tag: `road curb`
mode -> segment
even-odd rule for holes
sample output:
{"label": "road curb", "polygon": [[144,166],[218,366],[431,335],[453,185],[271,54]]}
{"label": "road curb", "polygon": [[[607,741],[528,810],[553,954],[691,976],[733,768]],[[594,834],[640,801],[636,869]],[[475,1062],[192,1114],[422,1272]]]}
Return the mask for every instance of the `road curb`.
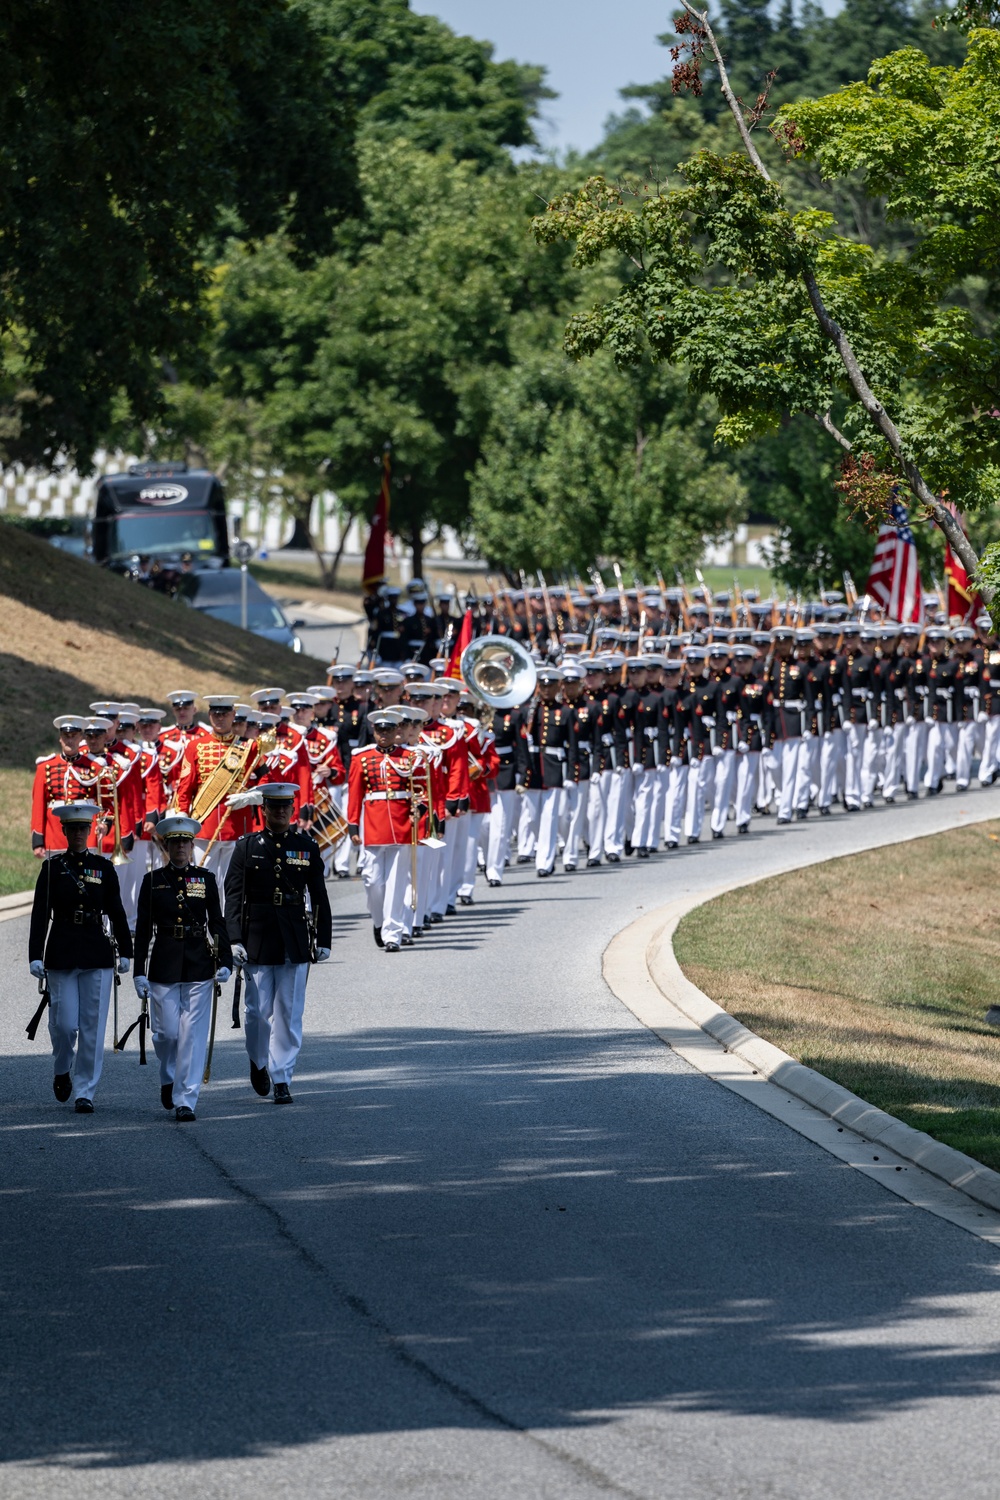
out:
{"label": "road curb", "polygon": [[33,901],[34,892],[29,890],[0,897],[0,922],[25,915],[30,911]]}
{"label": "road curb", "polygon": [[682,970],[673,947],[673,937],[682,916],[731,890],[745,888],[787,870],[749,880],[733,881],[706,892],[682,897],[637,920],[617,935],[605,952],[604,972],[611,988],[642,1023],[671,1045],[669,1006],[723,1048],[750,1066],[753,1072],[865,1141],[884,1148],[988,1208],[1000,1211],[1000,1175],[964,1154],[907,1125],[795,1059],[743,1025],[690,981]]}

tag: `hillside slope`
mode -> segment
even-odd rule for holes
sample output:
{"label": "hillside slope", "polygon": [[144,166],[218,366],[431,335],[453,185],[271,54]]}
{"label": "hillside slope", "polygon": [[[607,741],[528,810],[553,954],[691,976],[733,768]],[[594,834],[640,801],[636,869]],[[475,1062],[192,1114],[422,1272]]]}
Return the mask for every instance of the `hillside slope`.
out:
{"label": "hillside slope", "polygon": [[30,784],[36,757],[57,747],[51,719],[62,712],[84,713],[96,698],[125,698],[165,707],[165,694],[178,686],[202,692],[235,692],[244,697],[256,687],[275,684],[291,691],[325,679],[325,664],[210,618],[56,549],[16,528],[0,524],[0,736],[0,893],[26,887],[38,867],[27,851]]}

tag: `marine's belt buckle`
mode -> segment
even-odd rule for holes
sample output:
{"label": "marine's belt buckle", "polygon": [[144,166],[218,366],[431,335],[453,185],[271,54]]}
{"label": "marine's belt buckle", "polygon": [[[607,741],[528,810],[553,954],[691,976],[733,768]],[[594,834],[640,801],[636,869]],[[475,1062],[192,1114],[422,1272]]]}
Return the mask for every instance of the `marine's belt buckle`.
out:
{"label": "marine's belt buckle", "polygon": [[84,914],[83,909],[78,907],[74,910],[73,919],[74,925],[84,925]]}
{"label": "marine's belt buckle", "polygon": [[173,927],[173,937],[178,940],[183,940],[184,934],[184,924],[181,922],[176,922]]}
{"label": "marine's belt buckle", "polygon": [[273,896],[273,903],[276,907],[282,905],[284,900],[283,891],[275,889]]}

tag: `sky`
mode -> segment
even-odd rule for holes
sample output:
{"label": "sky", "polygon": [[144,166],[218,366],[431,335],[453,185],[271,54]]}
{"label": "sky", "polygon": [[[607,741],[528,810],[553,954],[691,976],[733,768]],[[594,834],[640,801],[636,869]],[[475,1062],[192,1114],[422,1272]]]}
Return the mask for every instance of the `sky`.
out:
{"label": "sky", "polygon": [[[670,19],[675,9],[670,0],[410,0],[413,11],[437,15],[457,32],[495,43],[495,58],[545,65],[548,70],[548,83],[561,97],[544,102],[539,135],[542,146],[562,152],[571,146],[586,152],[598,143],[607,115],[622,111],[630,101],[621,101],[617,90],[631,83],[647,83],[666,75],[670,62],[668,50],[657,43],[656,36],[671,29]],[[837,9],[837,0],[823,0],[823,9]]]}

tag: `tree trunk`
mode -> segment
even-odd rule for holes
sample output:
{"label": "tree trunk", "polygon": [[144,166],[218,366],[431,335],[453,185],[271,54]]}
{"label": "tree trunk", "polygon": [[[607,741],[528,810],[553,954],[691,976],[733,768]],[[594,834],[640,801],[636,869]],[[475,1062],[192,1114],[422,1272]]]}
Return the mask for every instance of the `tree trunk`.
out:
{"label": "tree trunk", "polygon": [[424,543],[421,528],[417,526],[412,529],[410,538],[412,553],[412,577],[423,577],[424,553]]}
{"label": "tree trunk", "polygon": [[336,586],[337,577],[345,548],[348,535],[356,517],[356,511],[350,511],[342,525],[338,545],[329,568],[325,573],[323,579],[323,588],[332,591]]}

